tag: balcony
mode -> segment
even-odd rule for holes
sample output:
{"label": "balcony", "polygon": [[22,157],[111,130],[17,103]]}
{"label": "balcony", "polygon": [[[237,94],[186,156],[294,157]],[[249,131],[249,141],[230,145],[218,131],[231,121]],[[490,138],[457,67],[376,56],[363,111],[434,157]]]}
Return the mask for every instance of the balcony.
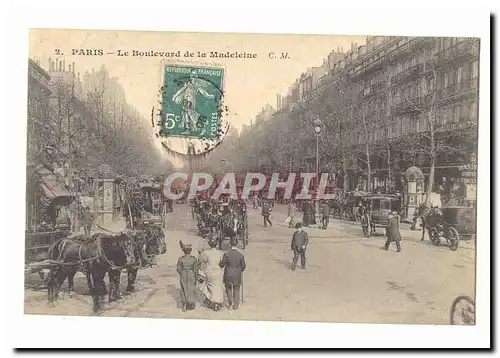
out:
{"label": "balcony", "polygon": [[470,95],[478,95],[478,87],[479,83],[478,78],[472,78],[474,79],[469,79],[460,83],[455,84],[442,89],[438,93],[438,97],[440,101],[446,101],[450,100],[459,99],[463,96]]}
{"label": "balcony", "polygon": [[460,62],[468,60],[475,58],[479,58],[479,47],[474,45],[467,40],[465,40],[454,45],[437,53],[438,64],[442,66],[448,63],[453,62]]}
{"label": "balcony", "polygon": [[415,112],[419,112],[419,109],[424,109],[430,106],[432,99],[432,92],[431,94],[423,95],[405,100],[404,98],[400,98],[393,101],[391,110],[391,114],[394,115],[407,112],[408,113]]}
{"label": "balcony", "polygon": [[376,53],[372,53],[367,55],[363,60],[359,62],[359,64],[350,71],[350,76],[351,80],[355,81],[361,77],[369,75],[383,68],[387,60],[387,56],[381,56],[374,60],[370,61],[370,57],[376,56]]}
{"label": "balcony", "polygon": [[408,80],[411,81],[417,78],[424,73],[424,65],[422,64],[417,64],[399,73],[391,78],[391,86],[394,86],[400,84],[404,81]]}
{"label": "balcony", "polygon": [[365,98],[375,94],[386,88],[386,81],[380,81],[368,87],[367,87],[361,91],[360,96],[361,98]]}
{"label": "balcony", "polygon": [[414,37],[408,39],[402,44],[394,49],[390,55],[391,57],[391,61],[397,61],[414,53],[420,48],[425,46],[427,44],[431,44],[432,38],[424,37]]}

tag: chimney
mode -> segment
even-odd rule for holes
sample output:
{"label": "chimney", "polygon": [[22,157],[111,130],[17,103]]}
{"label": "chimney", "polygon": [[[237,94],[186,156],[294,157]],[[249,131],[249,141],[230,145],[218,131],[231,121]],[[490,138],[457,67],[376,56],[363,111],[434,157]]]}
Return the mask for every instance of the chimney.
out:
{"label": "chimney", "polygon": [[72,63],[73,73],[75,73],[75,62]]}
{"label": "chimney", "polygon": [[65,64],[65,60],[63,60],[62,63],[62,71],[64,71],[65,73],[66,69]]}
{"label": "chimney", "polygon": [[79,83],[80,80],[80,72],[77,73],[77,79]]}
{"label": "chimney", "polygon": [[55,71],[58,71],[59,67],[59,60],[60,59],[56,58],[55,67]]}

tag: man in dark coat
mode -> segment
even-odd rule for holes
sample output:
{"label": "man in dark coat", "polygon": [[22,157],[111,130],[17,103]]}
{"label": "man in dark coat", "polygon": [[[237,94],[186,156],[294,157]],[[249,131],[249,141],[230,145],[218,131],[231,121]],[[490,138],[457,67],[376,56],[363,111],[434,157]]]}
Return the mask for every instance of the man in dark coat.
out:
{"label": "man in dark coat", "polygon": [[240,288],[242,284],[242,274],[246,267],[244,256],[236,249],[237,245],[237,240],[234,238],[231,239],[231,249],[223,255],[222,259],[218,266],[224,269],[224,274],[223,279],[229,303],[229,308],[238,309],[240,301]]}
{"label": "man in dark coat", "polygon": [[303,218],[303,222],[305,227],[308,227],[311,222],[310,221],[311,206],[309,201],[304,201],[302,205]]}
{"label": "man in dark coat", "polygon": [[401,235],[399,229],[399,218],[396,212],[392,211],[389,217],[388,224],[386,231],[387,236],[387,240],[384,246],[382,249],[387,251],[389,247],[391,242],[396,242],[397,252],[401,252],[400,240],[401,242]]}
{"label": "man in dark coat", "polygon": [[262,214],[264,222],[264,227],[267,227],[267,224],[268,222],[271,227],[272,225],[272,224],[269,218],[270,216],[271,208],[269,202],[266,201],[262,206]]}
{"label": "man in dark coat", "polygon": [[291,244],[291,248],[294,253],[291,269],[295,270],[299,256],[300,256],[302,269],[305,269],[306,263],[306,258],[305,254],[308,243],[308,235],[302,227],[302,223],[298,222],[295,226],[296,230],[294,232]]}
{"label": "man in dark coat", "polygon": [[325,230],[326,230],[329,222],[330,214],[330,208],[328,204],[329,203],[324,202],[322,208],[321,207],[322,221],[322,229]]}

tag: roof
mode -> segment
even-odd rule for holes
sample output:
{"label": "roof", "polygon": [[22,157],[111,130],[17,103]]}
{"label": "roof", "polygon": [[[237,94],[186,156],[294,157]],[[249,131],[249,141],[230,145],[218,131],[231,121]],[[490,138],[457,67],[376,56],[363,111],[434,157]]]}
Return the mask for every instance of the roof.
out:
{"label": "roof", "polygon": [[75,196],[68,191],[64,187],[63,181],[55,174],[42,165],[38,165],[31,174],[31,178],[30,178],[32,185],[38,185],[40,196],[40,203],[45,210],[51,205],[67,205],[74,200]]}

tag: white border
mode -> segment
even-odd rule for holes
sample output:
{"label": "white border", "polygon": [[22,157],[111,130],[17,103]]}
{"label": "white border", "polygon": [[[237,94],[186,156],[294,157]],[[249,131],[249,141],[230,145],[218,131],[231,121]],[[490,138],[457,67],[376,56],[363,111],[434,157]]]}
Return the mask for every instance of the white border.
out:
{"label": "white border", "polygon": [[[458,6],[454,1],[442,6],[435,1],[421,1],[408,6],[399,1],[389,5],[365,5],[351,1],[348,6],[333,3],[329,5],[283,3],[279,5],[268,4],[258,5],[256,1],[245,5],[189,4],[185,1],[181,5],[158,2],[154,5],[143,3],[133,6],[126,5],[126,1],[114,1],[115,5],[106,4],[102,1],[86,1],[78,5],[65,1],[58,4],[34,3],[28,5],[18,1],[10,6],[5,27],[7,43],[3,45],[6,77],[3,82],[6,93],[2,97],[7,106],[4,116],[4,157],[6,161],[1,167],[9,174],[2,176],[4,195],[0,217],[5,221],[2,226],[4,243],[4,278],[2,299],[6,299],[7,343],[9,347],[97,347],[118,346],[122,348],[143,347],[170,347],[189,348],[198,347],[341,347],[489,347],[489,312],[490,276],[489,163],[490,159],[489,96],[489,11],[476,2],[472,5]],[[204,31],[217,32],[308,33],[452,36],[481,36],[480,123],[478,192],[477,301],[477,327],[379,325],[225,322],[193,320],[129,319],[112,318],[40,317],[23,315],[23,287],[24,197],[26,92],[27,74],[27,39],[29,27]]]}

